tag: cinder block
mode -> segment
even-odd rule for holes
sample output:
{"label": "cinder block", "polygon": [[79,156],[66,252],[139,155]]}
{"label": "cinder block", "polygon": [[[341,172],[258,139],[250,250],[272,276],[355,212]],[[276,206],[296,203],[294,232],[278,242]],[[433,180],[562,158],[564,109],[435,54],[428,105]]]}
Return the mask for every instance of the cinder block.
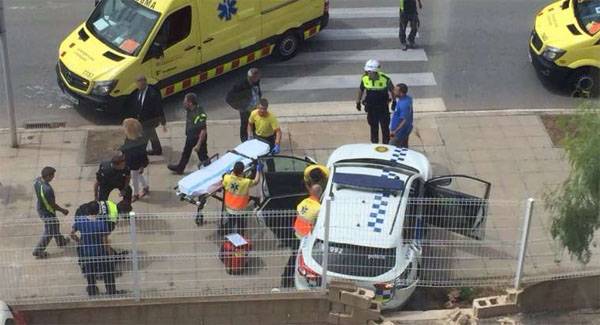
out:
{"label": "cinder block", "polygon": [[331,302],[330,305],[330,310],[328,310],[332,313],[340,314],[342,313],[346,313],[346,308],[345,310],[346,305],[343,304],[338,302]]}
{"label": "cinder block", "polygon": [[330,312],[329,315],[328,320],[328,324],[337,325],[355,325],[352,323],[353,317],[353,316],[349,314],[337,313]]}
{"label": "cinder block", "polygon": [[473,300],[473,308],[474,316],[480,319],[493,317],[512,314],[519,312],[518,304],[507,301],[507,296],[492,296],[494,297],[481,298]]}
{"label": "cinder block", "polygon": [[506,289],[507,295],[506,301],[511,303],[518,304],[519,300],[519,297],[523,291],[522,289],[518,289],[510,288],[511,289]]}
{"label": "cinder block", "polygon": [[354,307],[362,309],[369,309],[371,306],[372,300],[375,296],[374,292],[370,290],[363,289],[359,289],[355,292],[347,292],[345,291],[341,293],[341,297],[340,301],[344,304]]}
{"label": "cinder block", "polygon": [[328,296],[328,300],[332,302],[340,302],[341,297],[341,293],[346,291],[349,292],[353,292],[357,291],[357,287],[354,283],[350,282],[342,281],[332,281],[329,285]]}
{"label": "cinder block", "polygon": [[363,324],[370,320],[373,320],[382,321],[380,305],[376,303],[372,303],[369,309],[357,309],[359,308],[354,309],[354,313],[352,315],[356,320],[360,320]]}

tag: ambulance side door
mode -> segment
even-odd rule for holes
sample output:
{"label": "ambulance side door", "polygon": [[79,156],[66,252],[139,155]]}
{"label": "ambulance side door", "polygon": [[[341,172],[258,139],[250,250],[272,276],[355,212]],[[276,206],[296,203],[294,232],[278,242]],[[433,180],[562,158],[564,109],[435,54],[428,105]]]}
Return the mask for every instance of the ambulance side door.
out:
{"label": "ambulance side door", "polygon": [[239,33],[238,31],[240,49],[247,48],[255,44],[261,39],[262,29],[262,19],[260,9],[260,0],[244,0],[240,5],[238,16],[239,24],[238,22]]}
{"label": "ambulance side door", "polygon": [[[202,34],[200,38],[202,57],[202,63],[207,63],[231,53],[239,50],[239,16],[240,8],[245,8],[245,1],[219,0],[203,0],[197,2],[200,6],[200,25]],[[215,62],[215,64],[211,64],[209,68],[219,63],[225,62]]]}
{"label": "ambulance side door", "polygon": [[171,12],[162,23],[154,39],[144,60],[145,64],[149,64],[152,76],[157,80],[161,81],[161,89],[184,78],[176,78],[170,81],[166,79],[191,69],[200,64],[200,46],[199,37],[200,33],[197,18],[197,7],[192,5],[186,5]]}

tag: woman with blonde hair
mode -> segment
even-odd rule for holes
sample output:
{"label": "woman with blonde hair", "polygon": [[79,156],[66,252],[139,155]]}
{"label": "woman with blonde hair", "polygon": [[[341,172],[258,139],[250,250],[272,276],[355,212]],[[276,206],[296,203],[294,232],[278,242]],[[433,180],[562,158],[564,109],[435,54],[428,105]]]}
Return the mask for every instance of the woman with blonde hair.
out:
{"label": "woman with blonde hair", "polygon": [[[146,150],[146,140],[143,134],[142,124],[137,120],[133,118],[126,118],[122,124],[125,137],[124,143],[120,149],[125,157],[127,166],[131,172],[131,178],[134,194],[131,202],[133,202],[145,196],[149,193],[149,187],[146,179],[143,174],[144,168],[148,166],[149,162]],[[140,191],[140,183],[142,186],[142,191]]]}

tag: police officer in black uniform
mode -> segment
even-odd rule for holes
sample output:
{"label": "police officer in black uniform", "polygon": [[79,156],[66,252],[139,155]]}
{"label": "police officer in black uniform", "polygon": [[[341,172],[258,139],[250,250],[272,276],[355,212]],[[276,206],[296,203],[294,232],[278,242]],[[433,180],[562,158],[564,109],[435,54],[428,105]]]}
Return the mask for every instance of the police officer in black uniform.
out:
{"label": "police officer in black uniform", "polygon": [[98,171],[96,174],[96,181],[94,189],[95,197],[95,201],[104,201],[108,200],[110,194],[114,189],[118,189],[125,202],[131,203],[132,197],[132,189],[130,185],[130,171],[127,167],[124,155],[116,155],[109,161],[105,161],[101,163]]}
{"label": "police officer in black uniform", "polygon": [[[367,120],[370,127],[370,137],[372,143],[379,143],[379,127],[381,127],[382,139],[382,143],[388,144],[390,139],[390,134],[389,125],[390,121],[389,106],[392,98],[393,84],[391,79],[386,75],[380,71],[380,63],[376,60],[368,60],[364,67],[365,73],[362,78],[356,103],[356,108],[359,112],[363,103],[367,114]],[[363,93],[365,95],[363,101]]]}

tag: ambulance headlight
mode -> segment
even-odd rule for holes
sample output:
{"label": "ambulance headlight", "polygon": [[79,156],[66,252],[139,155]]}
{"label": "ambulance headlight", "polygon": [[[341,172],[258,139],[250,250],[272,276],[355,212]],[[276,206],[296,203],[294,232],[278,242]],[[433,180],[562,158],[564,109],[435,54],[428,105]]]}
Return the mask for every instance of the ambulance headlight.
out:
{"label": "ambulance headlight", "polygon": [[113,90],[117,83],[117,80],[111,80],[107,81],[101,81],[95,82],[94,86],[92,90],[92,94],[95,95],[103,96],[107,95]]}
{"label": "ambulance headlight", "polygon": [[551,61],[555,61],[566,53],[566,51],[561,49],[549,46],[544,50],[543,54],[542,54],[545,59]]}

